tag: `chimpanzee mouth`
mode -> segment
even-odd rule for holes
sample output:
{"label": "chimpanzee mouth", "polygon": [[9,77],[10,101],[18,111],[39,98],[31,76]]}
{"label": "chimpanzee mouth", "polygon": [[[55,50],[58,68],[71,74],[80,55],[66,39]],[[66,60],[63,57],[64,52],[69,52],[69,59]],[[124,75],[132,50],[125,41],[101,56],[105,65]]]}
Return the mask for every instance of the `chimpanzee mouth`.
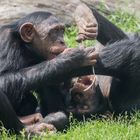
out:
{"label": "chimpanzee mouth", "polygon": [[52,53],[54,52],[50,53],[54,56],[58,56],[61,52]]}
{"label": "chimpanzee mouth", "polygon": [[50,50],[51,58],[52,59],[56,57],[62,53],[66,48],[55,47]]}
{"label": "chimpanzee mouth", "polygon": [[57,46],[53,46],[50,50],[50,52],[51,54],[56,56],[62,53],[66,48],[65,46],[63,47]]}
{"label": "chimpanzee mouth", "polygon": [[83,77],[79,77],[77,82],[81,83],[85,85],[91,85],[92,84],[92,80],[94,80],[90,77],[86,76],[81,76]]}
{"label": "chimpanzee mouth", "polygon": [[92,87],[95,82],[96,78],[95,75],[87,75],[89,76],[84,76],[78,77],[76,80],[75,78],[74,85],[78,84],[82,86],[83,87],[85,87],[84,91],[88,90],[91,86]]}

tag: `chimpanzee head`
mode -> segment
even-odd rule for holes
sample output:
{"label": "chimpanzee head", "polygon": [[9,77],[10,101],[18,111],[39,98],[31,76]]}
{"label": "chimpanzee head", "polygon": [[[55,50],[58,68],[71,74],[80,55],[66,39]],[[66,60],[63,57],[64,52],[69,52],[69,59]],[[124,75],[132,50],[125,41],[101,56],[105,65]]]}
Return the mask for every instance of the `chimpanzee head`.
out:
{"label": "chimpanzee head", "polygon": [[25,44],[25,48],[27,46],[30,50],[34,50],[35,53],[46,59],[51,59],[53,58],[62,52],[63,52],[66,47],[63,37],[64,31],[64,25],[58,21],[58,20],[55,16],[50,13],[46,12],[35,12],[31,14],[30,14],[16,22],[15,26],[18,31],[19,34],[21,39]]}
{"label": "chimpanzee head", "polygon": [[102,94],[99,86],[96,82],[96,77],[94,75],[91,75],[87,76],[83,76],[73,80],[73,85],[71,89],[70,90],[70,99],[68,101],[67,111],[73,113],[73,114],[76,118],[80,119],[84,116],[83,115],[86,117],[90,117],[92,115],[99,114],[97,113],[102,113],[104,109],[104,102],[105,104],[104,98]]}

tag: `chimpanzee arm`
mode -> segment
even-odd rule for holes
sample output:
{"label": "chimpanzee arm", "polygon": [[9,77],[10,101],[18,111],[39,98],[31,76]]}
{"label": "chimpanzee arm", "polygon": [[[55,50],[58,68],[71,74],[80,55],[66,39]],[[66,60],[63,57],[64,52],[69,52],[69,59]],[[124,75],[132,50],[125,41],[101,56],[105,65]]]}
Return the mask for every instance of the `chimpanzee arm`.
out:
{"label": "chimpanzee arm", "polygon": [[130,78],[134,77],[139,73],[140,69],[140,63],[139,58],[140,60],[140,55],[139,50],[140,52],[140,45],[139,47],[140,41],[140,37],[138,36],[134,36],[134,37],[127,39],[121,40],[123,41],[116,42],[113,44],[107,45],[107,47],[104,47],[99,54],[99,59],[98,59],[96,64],[95,65],[95,70],[96,74],[108,75],[120,78],[125,78],[125,79],[129,77]]}
{"label": "chimpanzee arm", "polygon": [[16,94],[15,100],[17,96],[18,99],[23,97],[20,96],[27,91],[34,89],[45,82],[47,84],[45,85],[53,84],[61,82],[65,79],[65,75],[66,75],[75,68],[81,66],[79,65],[83,64],[84,58],[85,60],[84,52],[82,53],[83,50],[79,51],[81,50],[77,49],[76,52],[69,55],[67,54],[59,56],[54,59],[50,61],[46,61],[28,68],[21,69],[21,70],[16,72],[6,73],[0,76],[0,90],[7,94],[7,96],[13,96],[15,92]]}
{"label": "chimpanzee arm", "polygon": [[[95,68],[95,72],[96,74],[112,76],[119,78],[125,78],[132,77],[136,76],[139,72],[140,68],[140,63],[139,58],[140,60],[140,55],[139,50],[140,52],[140,45],[139,47],[140,41],[140,36],[134,35],[136,36],[131,37],[128,39],[126,39],[116,42],[115,43],[106,45],[99,53],[99,59],[97,59],[97,62],[94,67]],[[84,75],[93,74],[91,65],[86,67],[76,69],[73,71],[71,71],[67,77],[69,77],[69,75],[77,76]]]}
{"label": "chimpanzee arm", "polygon": [[97,40],[104,45],[106,45],[106,43],[111,42],[111,43],[116,41],[119,40],[126,38],[127,38],[127,36],[122,30],[117,27],[112,23],[100,14],[94,9],[92,9],[94,15],[98,23],[98,33]]}
{"label": "chimpanzee arm", "polygon": [[[118,41],[126,39],[128,39],[127,35],[120,29],[104,17],[98,12],[94,9],[92,9],[92,11],[98,23],[98,33],[97,40],[101,43],[107,47],[110,46],[114,46],[112,45],[105,45],[108,43],[112,43]],[[93,74],[93,71],[91,66],[89,66],[85,67],[76,69],[75,70],[70,72],[69,75],[67,75],[65,76],[69,78],[71,76],[76,77],[74,76],[79,76],[84,75]],[[108,56],[110,55],[110,54],[104,54]],[[118,49],[121,51],[121,50],[119,47]],[[110,52],[112,56],[111,50]],[[109,47],[108,49],[110,49]]]}
{"label": "chimpanzee arm", "polygon": [[5,94],[1,91],[0,92],[0,121],[1,121],[0,125],[1,127],[1,122],[5,128],[9,130],[9,129],[12,130],[13,130],[17,133],[24,128],[24,126],[17,117],[17,116],[10,103],[8,99]]}

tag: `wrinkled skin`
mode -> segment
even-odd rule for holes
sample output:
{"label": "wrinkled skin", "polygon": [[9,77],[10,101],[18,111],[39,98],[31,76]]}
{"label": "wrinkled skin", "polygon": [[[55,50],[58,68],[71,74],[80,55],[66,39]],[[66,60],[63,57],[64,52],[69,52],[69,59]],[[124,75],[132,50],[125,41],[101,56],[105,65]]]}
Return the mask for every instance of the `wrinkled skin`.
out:
{"label": "wrinkled skin", "polygon": [[94,17],[92,12],[87,5],[86,5],[82,3],[83,4],[78,5],[74,13],[74,17],[76,24],[78,28],[78,35],[76,39],[79,42],[81,42],[85,40],[91,40],[96,39],[96,38],[98,34],[98,24],[96,18]]}

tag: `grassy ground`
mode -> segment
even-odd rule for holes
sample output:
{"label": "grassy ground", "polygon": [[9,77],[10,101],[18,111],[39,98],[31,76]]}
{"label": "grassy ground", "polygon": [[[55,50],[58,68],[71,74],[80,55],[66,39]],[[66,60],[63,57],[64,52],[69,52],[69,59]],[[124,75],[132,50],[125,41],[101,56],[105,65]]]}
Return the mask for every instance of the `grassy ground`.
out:
{"label": "grassy ground", "polygon": [[[125,32],[129,33],[140,32],[140,19],[138,19],[133,15],[131,15],[125,12],[121,11],[117,10],[119,11],[116,11],[110,15],[107,16],[107,18],[117,26],[119,27]],[[76,34],[77,36],[77,29],[74,27],[69,27],[71,28],[67,28],[65,34],[65,41],[66,41],[68,46],[70,47],[74,47],[79,45],[78,44],[75,40]],[[86,41],[83,43],[87,46],[91,46],[93,45],[93,41]]]}
{"label": "grassy ground", "polygon": [[[132,115],[131,119],[128,119],[127,115],[123,116],[120,116],[114,119],[114,118],[99,119],[95,120],[91,120],[81,123],[74,121],[71,125],[67,132],[59,133],[57,133],[53,135],[47,135],[47,131],[45,137],[40,136],[39,138],[38,136],[31,138],[34,140],[46,140],[44,139],[51,140],[139,140],[140,138],[140,112],[136,112],[138,113]],[[131,15],[128,14],[121,11],[115,11],[117,12],[113,13],[106,18],[108,18],[118,26],[127,32],[140,32],[140,20],[135,18],[135,16]],[[65,38],[66,41],[69,47],[79,46],[78,45],[75,41],[75,35],[76,37],[77,30],[75,27],[71,27],[66,29]],[[14,140],[18,139],[22,140],[27,139],[27,137],[26,139],[23,132],[22,135],[18,137],[15,135],[8,135],[8,133],[4,130],[0,135],[0,139],[3,140]],[[93,44],[93,41],[87,41],[86,40],[85,45],[89,46]]]}

